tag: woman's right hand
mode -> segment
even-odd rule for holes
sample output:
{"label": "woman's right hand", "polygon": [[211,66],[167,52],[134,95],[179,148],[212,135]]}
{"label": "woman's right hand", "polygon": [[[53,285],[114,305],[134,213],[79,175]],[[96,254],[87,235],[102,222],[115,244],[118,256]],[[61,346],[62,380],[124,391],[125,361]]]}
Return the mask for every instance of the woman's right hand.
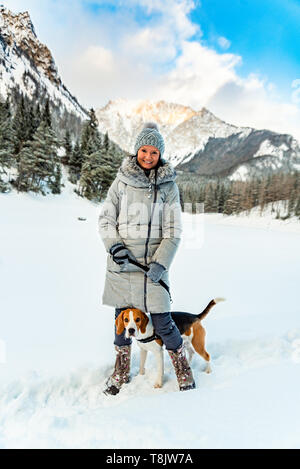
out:
{"label": "woman's right hand", "polygon": [[135,256],[131,253],[131,251],[126,248],[122,243],[119,243],[112,246],[109,251],[113,258],[114,262],[115,262],[119,265],[128,264],[130,258],[131,259],[136,261],[136,260]]}

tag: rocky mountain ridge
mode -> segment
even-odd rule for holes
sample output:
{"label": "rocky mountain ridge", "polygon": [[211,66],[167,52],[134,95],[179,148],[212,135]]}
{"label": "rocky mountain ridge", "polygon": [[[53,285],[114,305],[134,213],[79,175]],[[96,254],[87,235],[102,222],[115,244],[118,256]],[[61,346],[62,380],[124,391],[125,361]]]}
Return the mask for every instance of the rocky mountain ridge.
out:
{"label": "rocky mountain ridge", "polygon": [[7,95],[13,90],[17,90],[30,98],[40,102],[44,101],[48,96],[53,109],[55,118],[59,127],[60,121],[68,122],[71,126],[78,127],[83,120],[87,118],[87,112],[74,96],[69,91],[63,83],[60,77],[53,57],[47,46],[41,43],[37,37],[34,27],[29,14],[27,11],[15,14],[8,10],[4,5],[0,5],[0,94],[2,99],[6,99]]}
{"label": "rocky mountain ridge", "polygon": [[276,133],[266,129],[259,130],[248,127],[239,127],[227,123],[217,117],[205,107],[197,111],[188,106],[162,101],[152,101],[148,100],[132,101],[124,99],[120,99],[110,102],[102,108],[96,110],[101,132],[108,132],[109,137],[128,152],[132,152],[136,135],[147,121],[154,121],[158,124],[166,142],[165,156],[172,162],[179,172],[190,172],[204,176],[224,176],[234,179],[244,179],[250,176],[260,175],[276,171],[289,171],[300,170],[300,146],[296,139],[289,135]]}

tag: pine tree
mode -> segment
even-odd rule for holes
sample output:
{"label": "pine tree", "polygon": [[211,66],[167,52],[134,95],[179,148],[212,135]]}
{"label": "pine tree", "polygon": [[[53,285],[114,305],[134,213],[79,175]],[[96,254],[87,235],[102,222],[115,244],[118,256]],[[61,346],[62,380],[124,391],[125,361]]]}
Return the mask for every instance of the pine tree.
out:
{"label": "pine tree", "polygon": [[217,210],[217,201],[214,187],[212,183],[209,183],[206,187],[206,191],[204,205],[205,212],[216,212]]}
{"label": "pine tree", "polygon": [[61,166],[58,162],[54,168],[54,174],[52,178],[50,183],[48,184],[50,189],[51,189],[52,194],[60,194],[61,192],[61,185],[62,175]]}
{"label": "pine tree", "polygon": [[57,153],[57,149],[59,145],[53,130],[47,126],[45,122],[41,122],[31,141],[27,141],[23,147],[19,155],[18,173],[18,177],[15,185],[19,191],[28,191],[39,192],[46,196],[46,190],[50,189],[52,193],[60,193],[61,173],[59,159]]}
{"label": "pine tree", "polygon": [[224,209],[225,201],[226,198],[225,193],[225,187],[223,183],[221,183],[220,186],[217,199],[218,199],[218,205],[217,212],[219,213],[223,213]]}
{"label": "pine tree", "polygon": [[288,201],[288,217],[294,216],[293,215],[294,211],[296,202],[296,194],[295,190],[292,190],[290,197]]}
{"label": "pine tree", "polygon": [[294,212],[295,216],[299,218],[300,220],[300,195],[299,195],[297,200],[295,204],[295,208]]}
{"label": "pine tree", "polygon": [[42,120],[42,114],[40,106],[41,105],[37,102],[36,106],[34,109],[34,114],[33,127],[34,133],[33,131],[33,135],[39,126]]}
{"label": "pine tree", "polygon": [[52,120],[51,115],[49,98],[47,98],[45,104],[44,109],[42,115],[41,121],[45,123],[46,126],[51,128],[52,126]]}
{"label": "pine tree", "polygon": [[24,144],[22,149],[19,154],[17,167],[18,171],[18,175],[16,180],[14,184],[18,192],[27,192],[31,190],[37,192],[36,188],[34,184],[35,166],[35,158],[33,154],[33,145],[32,141],[29,141]]}
{"label": "pine tree", "polygon": [[65,131],[65,135],[63,141],[63,146],[65,150],[65,154],[61,159],[62,164],[67,165],[69,165],[72,157],[72,153],[73,149],[71,139],[70,132],[68,129]]}
{"label": "pine tree", "polygon": [[35,135],[36,146],[34,150],[34,154],[37,159],[37,174],[41,176],[41,181],[44,181],[52,193],[60,193],[61,179],[60,161],[57,152],[59,146],[59,142],[52,128],[42,122]]}
{"label": "pine tree", "polygon": [[[11,179],[10,170],[16,166],[15,151],[15,133],[13,127],[12,115],[11,110],[11,97],[10,93],[7,97],[5,102],[0,101],[0,192],[10,192],[10,187]],[[4,178],[4,174],[5,176],[5,181]]]}
{"label": "pine tree", "polygon": [[80,151],[76,149],[72,156],[71,166],[73,175],[71,176],[74,180],[76,176],[75,169],[77,164],[81,166],[79,186],[79,194],[89,199],[90,200],[99,198],[101,190],[102,184],[100,164],[103,153],[103,146],[100,133],[98,129],[98,123],[94,109],[92,107],[89,112],[89,118],[84,124],[81,136]]}
{"label": "pine tree", "polygon": [[28,109],[28,113],[26,113],[27,121],[27,131],[26,140],[32,140],[33,136],[36,131],[39,124],[39,121],[37,124],[36,114],[34,106],[32,102],[31,102]]}
{"label": "pine tree", "polygon": [[121,154],[118,154],[115,148],[110,146],[109,140],[104,138],[103,144],[99,150],[88,156],[82,166],[81,176],[79,185],[80,187],[79,194],[91,200],[100,200],[105,197],[108,190],[115,177],[122,160]]}
{"label": "pine tree", "polygon": [[89,120],[85,122],[82,133],[81,138],[81,151],[83,155],[84,159],[89,155],[96,152],[101,148],[102,144],[101,137],[100,133],[98,129],[98,121],[95,112],[92,107],[89,112]]}
{"label": "pine tree", "polygon": [[21,150],[26,140],[27,132],[28,134],[27,127],[27,120],[25,114],[25,103],[24,96],[22,95],[17,107],[17,109],[13,121],[13,128],[15,135],[14,153],[17,155]]}
{"label": "pine tree", "polygon": [[239,213],[240,209],[240,203],[241,199],[239,187],[240,187],[236,181],[232,182],[228,196],[224,205],[224,213],[228,215],[233,214]]}
{"label": "pine tree", "polygon": [[105,197],[110,186],[115,178],[122,161],[122,155],[116,152],[113,147],[110,147],[108,137],[104,140],[103,149],[100,155],[100,167],[98,171],[98,174],[101,180],[101,185],[100,200]]}
{"label": "pine tree", "polygon": [[[13,129],[11,115],[10,106],[8,98],[5,103],[0,102],[0,181],[1,179],[1,175],[6,174],[9,169],[14,166],[15,162],[14,153],[14,141],[15,137]],[[6,186],[2,184],[3,187]]]}
{"label": "pine tree", "polygon": [[75,184],[76,184],[80,177],[83,161],[83,156],[80,145],[78,139],[76,142],[70,158],[69,165],[70,177],[70,181]]}
{"label": "pine tree", "polygon": [[109,141],[108,132],[106,132],[104,136],[103,145],[104,151],[107,152],[108,152],[110,148]]}
{"label": "pine tree", "polygon": [[100,200],[100,196],[102,184],[101,158],[101,150],[91,154],[86,157],[85,161],[82,166],[81,175],[79,185],[79,191],[80,195],[89,199],[90,200]]}

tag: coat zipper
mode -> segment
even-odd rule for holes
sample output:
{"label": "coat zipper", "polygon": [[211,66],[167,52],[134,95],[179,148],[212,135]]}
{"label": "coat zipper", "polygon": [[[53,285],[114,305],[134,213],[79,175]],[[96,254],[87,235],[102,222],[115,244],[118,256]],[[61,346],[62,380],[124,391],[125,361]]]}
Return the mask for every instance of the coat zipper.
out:
{"label": "coat zipper", "polygon": [[[154,197],[152,209],[151,212],[150,219],[148,225],[148,230],[146,242],[145,247],[145,251],[144,260],[146,266],[147,264],[148,247],[151,231],[152,219],[154,211],[156,201],[157,197],[157,187],[156,182],[157,174],[155,171]],[[145,274],[144,277],[144,302],[145,310],[146,314],[148,312],[146,299],[147,295],[147,274]]]}

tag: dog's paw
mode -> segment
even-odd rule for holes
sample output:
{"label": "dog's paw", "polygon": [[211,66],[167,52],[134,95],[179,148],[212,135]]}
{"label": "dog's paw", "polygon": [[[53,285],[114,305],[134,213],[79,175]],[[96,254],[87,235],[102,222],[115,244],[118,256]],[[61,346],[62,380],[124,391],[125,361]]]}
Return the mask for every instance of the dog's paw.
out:
{"label": "dog's paw", "polygon": [[211,374],[212,372],[211,366],[208,364],[205,370],[206,375],[207,374]]}
{"label": "dog's paw", "polygon": [[140,375],[145,375],[145,369],[140,369],[139,372]]}
{"label": "dog's paw", "polygon": [[155,383],[154,386],[154,388],[162,388],[162,383]]}

